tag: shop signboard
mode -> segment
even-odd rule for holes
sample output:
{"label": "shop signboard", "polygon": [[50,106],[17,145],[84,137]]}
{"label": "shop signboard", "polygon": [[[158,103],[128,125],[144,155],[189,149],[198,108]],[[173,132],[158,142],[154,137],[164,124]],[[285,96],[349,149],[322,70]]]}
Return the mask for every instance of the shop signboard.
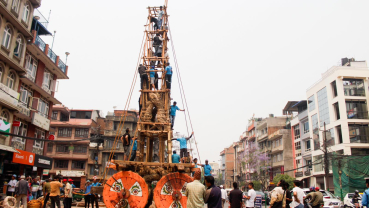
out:
{"label": "shop signboard", "polygon": [[261,208],[262,206],[262,196],[261,195],[257,195],[255,201],[255,208]]}
{"label": "shop signboard", "polygon": [[[60,173],[62,175],[65,177],[80,177],[85,175],[85,172],[83,171],[71,171],[61,170]],[[56,171],[57,173],[60,171]]]}
{"label": "shop signboard", "polygon": [[35,157],[35,164],[34,164],[35,166],[47,169],[51,169],[52,167],[52,163],[53,159],[49,157],[44,156],[36,154]]}
{"label": "shop signboard", "polygon": [[35,162],[35,154],[30,152],[25,151],[17,149],[17,151],[20,153],[13,153],[13,157],[12,162],[15,163],[23,164],[27,165],[34,166]]}
{"label": "shop signboard", "polygon": [[48,169],[44,169],[43,172],[44,177],[45,175],[49,175],[49,171],[51,170]]}

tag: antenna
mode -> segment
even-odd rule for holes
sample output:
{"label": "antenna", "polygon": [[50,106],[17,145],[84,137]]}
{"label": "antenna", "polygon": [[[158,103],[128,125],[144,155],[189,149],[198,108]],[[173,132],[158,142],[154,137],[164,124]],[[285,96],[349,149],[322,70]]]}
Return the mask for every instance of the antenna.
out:
{"label": "antenna", "polygon": [[50,9],[48,18],[47,23],[48,21],[46,28],[47,29],[49,21],[51,15],[51,11]]}

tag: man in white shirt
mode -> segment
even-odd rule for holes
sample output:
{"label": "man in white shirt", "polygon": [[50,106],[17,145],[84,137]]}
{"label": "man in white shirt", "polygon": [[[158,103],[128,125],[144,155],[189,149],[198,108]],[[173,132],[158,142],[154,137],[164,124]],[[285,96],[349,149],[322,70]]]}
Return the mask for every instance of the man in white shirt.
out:
{"label": "man in white shirt", "polygon": [[158,18],[159,22],[158,20],[159,24],[158,22],[159,26],[159,29],[161,29],[163,20],[164,11],[162,10],[162,6],[160,6],[160,10],[158,12]]}
{"label": "man in white shirt", "polygon": [[14,196],[15,190],[16,185],[18,181],[16,179],[16,175],[12,175],[12,177],[8,184],[9,188],[8,186],[7,196]]}
{"label": "man in white shirt", "polygon": [[248,185],[249,190],[248,192],[248,196],[246,198],[246,207],[249,208],[253,208],[254,206],[255,199],[256,197],[256,193],[254,189],[254,185],[251,181]]}
{"label": "man in white shirt", "polygon": [[227,193],[223,186],[224,185],[220,185],[221,192],[222,202],[222,208],[224,208],[224,205],[227,197]]}
{"label": "man in white shirt", "polygon": [[300,186],[300,181],[295,180],[294,183],[294,188],[292,189],[293,193],[293,200],[291,204],[290,205],[291,208],[302,208],[304,207],[303,202],[303,197],[304,193],[302,189],[298,186]]}

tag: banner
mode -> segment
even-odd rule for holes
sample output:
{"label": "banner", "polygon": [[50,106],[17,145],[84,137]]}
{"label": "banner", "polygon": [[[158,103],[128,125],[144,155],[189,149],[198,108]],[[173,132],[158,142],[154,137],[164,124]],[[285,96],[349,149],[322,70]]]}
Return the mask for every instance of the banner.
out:
{"label": "banner", "polygon": [[10,130],[11,124],[3,120],[0,120],[0,130],[1,132],[10,133]]}
{"label": "banner", "polygon": [[17,149],[17,151],[20,153],[13,153],[13,158],[12,162],[15,163],[23,164],[27,165],[34,166],[35,160],[35,154],[30,152],[25,151]]}

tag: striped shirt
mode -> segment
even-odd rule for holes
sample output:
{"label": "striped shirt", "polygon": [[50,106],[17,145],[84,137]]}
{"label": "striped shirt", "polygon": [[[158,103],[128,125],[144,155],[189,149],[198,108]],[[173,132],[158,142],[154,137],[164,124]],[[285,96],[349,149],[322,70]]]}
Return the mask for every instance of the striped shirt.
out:
{"label": "striped shirt", "polygon": [[187,208],[195,208],[204,207],[204,201],[206,190],[205,191],[205,187],[199,180],[195,180],[192,182],[187,184],[185,194],[187,197]]}

